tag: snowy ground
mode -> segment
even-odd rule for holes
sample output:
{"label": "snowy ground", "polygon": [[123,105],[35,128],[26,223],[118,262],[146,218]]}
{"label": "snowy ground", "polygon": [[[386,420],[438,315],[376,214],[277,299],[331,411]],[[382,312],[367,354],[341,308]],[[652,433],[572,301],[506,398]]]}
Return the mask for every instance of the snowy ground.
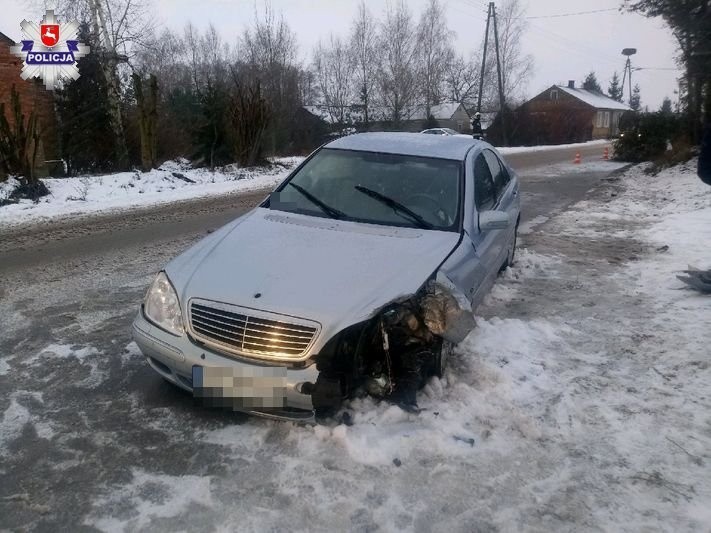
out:
{"label": "snowy ground", "polygon": [[[90,309],[57,301],[55,278],[6,294],[11,313],[0,319],[10,343],[0,354],[0,459],[0,516],[13,517],[9,525],[81,524],[107,531],[282,531],[708,531],[711,527],[711,368],[709,358],[711,299],[683,289],[675,274],[689,263],[711,268],[711,193],[688,165],[650,178],[638,166],[564,213],[541,221],[523,237],[516,266],[504,274],[479,312],[478,326],[460,346],[443,380],[433,379],[418,397],[423,412],[415,416],[390,405],[360,400],[349,406],[355,424],[307,427],[194,409],[189,399],[154,377],[123,329],[148,278],[133,276],[127,265],[118,265],[112,275],[112,292],[92,276],[62,278],[62,294],[72,290],[94,300]],[[57,324],[28,336],[25,323],[34,304]],[[151,260],[162,261],[163,250],[151,250]]]}
{"label": "snowy ground", "polygon": [[[157,169],[145,173],[138,171],[103,175],[43,180],[52,194],[35,203],[29,200],[24,200],[17,204],[0,207],[0,227],[29,222],[34,222],[75,215],[101,212],[105,214],[113,211],[171,203],[177,201],[273,187],[285,178],[292,169],[304,159],[300,157],[277,158],[271,168],[257,168],[241,169],[235,165],[218,168],[214,171],[204,168],[192,168],[186,160],[166,162]],[[7,198],[17,183],[12,179],[0,185],[0,200]],[[195,183],[191,183],[174,175],[178,173]]]}

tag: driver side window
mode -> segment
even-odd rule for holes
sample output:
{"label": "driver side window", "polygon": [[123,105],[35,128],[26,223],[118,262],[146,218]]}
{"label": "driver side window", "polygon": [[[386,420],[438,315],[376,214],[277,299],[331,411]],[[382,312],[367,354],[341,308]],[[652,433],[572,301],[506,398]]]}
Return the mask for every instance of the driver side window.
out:
{"label": "driver side window", "polygon": [[475,200],[478,211],[483,211],[492,209],[495,204],[495,189],[491,172],[484,155],[480,153],[477,157],[474,163]]}

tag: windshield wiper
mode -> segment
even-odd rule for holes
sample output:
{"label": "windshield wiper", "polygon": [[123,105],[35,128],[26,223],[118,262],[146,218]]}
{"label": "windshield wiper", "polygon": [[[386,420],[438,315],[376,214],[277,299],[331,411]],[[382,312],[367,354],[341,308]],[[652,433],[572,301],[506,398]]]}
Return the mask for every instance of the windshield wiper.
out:
{"label": "windshield wiper", "polygon": [[335,208],[330,206],[319,199],[302,187],[290,181],[287,184],[293,187],[304,196],[309,200],[316,205],[326,214],[331,218],[338,219],[345,218],[347,215],[341,211]]}
{"label": "windshield wiper", "polygon": [[407,207],[393,199],[376,191],[360,185],[356,185],[354,188],[360,192],[368,196],[377,200],[391,208],[397,213],[404,214],[414,221],[420,229],[432,229],[435,227],[419,215]]}

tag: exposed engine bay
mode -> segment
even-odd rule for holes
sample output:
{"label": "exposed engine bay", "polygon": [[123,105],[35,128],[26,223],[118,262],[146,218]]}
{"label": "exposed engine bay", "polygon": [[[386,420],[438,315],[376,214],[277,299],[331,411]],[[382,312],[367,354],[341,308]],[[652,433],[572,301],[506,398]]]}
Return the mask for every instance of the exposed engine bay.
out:
{"label": "exposed engine bay", "polygon": [[310,392],[318,416],[327,416],[337,411],[344,399],[365,394],[396,403],[406,410],[418,411],[416,393],[431,376],[441,376],[448,356],[454,345],[462,341],[475,325],[473,314],[468,300],[446,276],[441,274],[427,282],[417,294],[393,302],[375,312],[371,319],[348,328],[326,345],[316,359],[320,377]]}

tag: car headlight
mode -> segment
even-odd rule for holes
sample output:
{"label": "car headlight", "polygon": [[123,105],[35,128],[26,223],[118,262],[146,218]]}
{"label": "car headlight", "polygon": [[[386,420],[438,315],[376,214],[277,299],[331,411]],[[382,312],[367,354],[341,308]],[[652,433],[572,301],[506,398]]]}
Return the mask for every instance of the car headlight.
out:
{"label": "car headlight", "polygon": [[182,316],[177,295],[172,285],[164,272],[160,272],[153,282],[146,295],[144,306],[144,312],[147,318],[157,326],[174,335],[181,336],[184,332]]}

